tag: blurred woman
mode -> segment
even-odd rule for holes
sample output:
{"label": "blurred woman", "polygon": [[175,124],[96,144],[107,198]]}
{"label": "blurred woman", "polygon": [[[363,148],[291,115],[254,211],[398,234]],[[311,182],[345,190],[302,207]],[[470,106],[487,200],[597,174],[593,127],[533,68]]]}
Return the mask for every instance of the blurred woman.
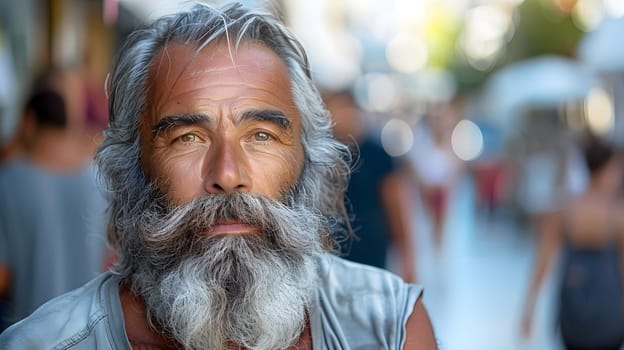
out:
{"label": "blurred woman", "polygon": [[546,217],[544,229],[538,236],[538,250],[534,273],[530,286],[522,322],[523,331],[526,336],[530,334],[535,306],[541,285],[557,253],[561,252],[561,264],[558,307],[558,320],[562,338],[567,349],[619,349],[624,337],[624,314],[622,298],[622,281],[624,241],[624,203],[619,195],[622,176],[622,169],[613,149],[608,144],[592,138],[585,147],[585,159],[590,175],[590,183],[585,191],[571,198],[559,210]]}
{"label": "blurred woman", "polygon": [[443,238],[451,196],[461,177],[463,170],[463,165],[452,149],[451,136],[454,128],[462,116],[461,98],[447,105],[442,105],[432,109],[431,113],[416,125],[414,131],[414,144],[407,156],[408,160],[411,165],[411,172],[419,192],[425,213],[430,218],[433,243],[437,251],[441,251],[443,244]]}

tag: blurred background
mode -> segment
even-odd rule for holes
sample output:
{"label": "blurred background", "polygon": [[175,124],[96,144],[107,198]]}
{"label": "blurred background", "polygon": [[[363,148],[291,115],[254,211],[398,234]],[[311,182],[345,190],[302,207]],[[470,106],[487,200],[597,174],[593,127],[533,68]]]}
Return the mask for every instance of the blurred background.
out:
{"label": "blurred background", "polygon": [[[611,143],[619,154],[624,144],[624,45],[618,44],[624,35],[624,1],[618,0],[302,0],[260,1],[246,0],[244,5],[264,8],[282,18],[307,48],[316,83],[325,96],[347,91],[355,103],[359,124],[383,149],[401,174],[409,238],[389,241],[386,268],[407,275],[425,287],[425,299],[442,349],[561,349],[556,323],[558,269],[554,263],[539,289],[531,334],[522,336],[521,326],[538,250],[539,216],[563,205],[559,199],[585,191],[591,180],[584,163],[582,145],[588,134]],[[131,30],[155,18],[191,6],[192,2],[169,0],[0,0],[0,142],[3,158],[10,159],[20,148],[15,145],[25,101],[38,73],[53,67],[60,77],[56,82],[66,101],[70,129],[87,140],[83,145],[86,156],[92,155],[107,119],[104,83],[115,53]]]}

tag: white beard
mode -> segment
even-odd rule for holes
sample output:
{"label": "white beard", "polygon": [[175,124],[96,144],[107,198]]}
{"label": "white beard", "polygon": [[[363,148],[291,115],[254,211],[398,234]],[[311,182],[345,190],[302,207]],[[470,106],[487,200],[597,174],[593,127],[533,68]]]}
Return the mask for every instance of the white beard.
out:
{"label": "white beard", "polygon": [[165,275],[152,296],[145,296],[148,307],[161,325],[170,332],[186,349],[226,349],[228,341],[249,349],[285,349],[298,339],[305,326],[306,312],[312,296],[316,270],[315,259],[311,256],[304,258],[296,265],[276,255],[264,254],[257,256],[258,250],[251,245],[258,243],[246,236],[223,237],[201,257],[187,259],[175,270]]}
{"label": "white beard", "polygon": [[[134,272],[129,276],[132,290],[144,299],[150,320],[156,329],[160,329],[187,349],[225,349],[232,343],[248,349],[285,349],[297,341],[305,327],[307,310],[314,295],[317,275],[317,258],[323,251],[319,235],[320,218],[304,208],[295,209],[263,199],[254,200],[245,195],[217,199],[216,204],[207,200],[199,205],[192,203],[184,208],[173,209],[166,215],[156,214],[146,219],[134,249],[135,265]],[[242,223],[257,217],[260,222],[253,223],[266,231],[261,235],[231,235],[208,237],[195,233],[200,232],[220,217],[241,218]]]}

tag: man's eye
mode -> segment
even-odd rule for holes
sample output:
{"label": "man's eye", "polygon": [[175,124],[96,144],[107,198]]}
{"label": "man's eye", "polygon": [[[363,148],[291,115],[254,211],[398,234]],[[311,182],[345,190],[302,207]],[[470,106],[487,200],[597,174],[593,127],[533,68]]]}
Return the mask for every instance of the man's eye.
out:
{"label": "man's eye", "polygon": [[256,132],[253,137],[255,141],[265,142],[270,140],[271,138],[271,137],[268,133],[264,132]]}
{"label": "man's eye", "polygon": [[190,133],[179,136],[177,139],[178,140],[184,143],[193,143],[199,141],[199,139],[197,136],[197,135]]}

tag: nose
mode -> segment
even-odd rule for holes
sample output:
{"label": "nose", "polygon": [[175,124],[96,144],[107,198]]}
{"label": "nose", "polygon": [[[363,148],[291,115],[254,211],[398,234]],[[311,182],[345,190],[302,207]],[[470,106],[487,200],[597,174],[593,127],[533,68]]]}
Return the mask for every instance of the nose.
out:
{"label": "nose", "polygon": [[247,171],[247,162],[245,158],[244,153],[240,146],[233,145],[224,142],[213,146],[207,164],[207,175],[205,178],[204,186],[207,193],[214,194],[221,193],[250,192],[251,180]]}

